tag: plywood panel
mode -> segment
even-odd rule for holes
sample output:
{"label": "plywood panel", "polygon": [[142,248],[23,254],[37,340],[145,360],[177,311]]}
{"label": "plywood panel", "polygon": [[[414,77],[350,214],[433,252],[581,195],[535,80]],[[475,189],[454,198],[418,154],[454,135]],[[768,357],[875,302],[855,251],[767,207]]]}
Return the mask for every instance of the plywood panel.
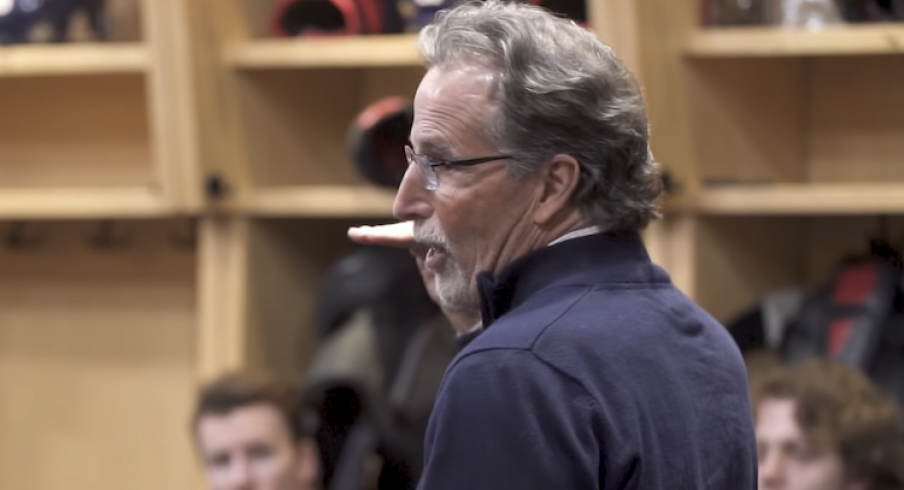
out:
{"label": "plywood panel", "polygon": [[364,70],[362,74],[363,78],[362,91],[359,101],[362,107],[388,96],[401,96],[412,100],[422,77],[427,72],[421,67],[401,67],[397,68],[375,69]]}
{"label": "plywood panel", "polygon": [[259,185],[344,184],[360,182],[348,162],[347,132],[352,120],[360,107],[359,98],[360,74],[354,70],[323,70],[311,71],[300,70],[296,71],[268,71],[240,74],[240,96],[243,122],[248,151],[245,156],[254,181]]}
{"label": "plywood panel", "polygon": [[255,183],[260,186],[318,185],[347,185],[365,183],[350,161],[349,133],[354,120],[368,104],[387,96],[401,95],[412,99],[422,72],[417,67],[397,68],[301,70],[285,71],[273,70],[241,73],[238,88],[241,95],[243,124],[248,150],[245,156]]}
{"label": "plywood panel", "polygon": [[639,75],[646,99],[651,128],[651,144],[655,157],[661,164],[681,185],[683,193],[694,193],[698,183],[698,164],[693,146],[695,142],[692,137],[690,89],[694,86],[689,84],[689,71],[682,56],[681,48],[690,30],[696,26],[696,9],[693,2],[677,2],[671,0],[636,1],[637,17],[641,33],[656,33],[656,35],[641,35],[632,42],[639,45],[639,59],[635,60],[632,69],[639,70]]}
{"label": "plywood panel", "polygon": [[114,186],[149,185],[153,180],[151,149],[143,79],[141,75],[109,75],[86,77],[27,77],[0,79],[0,187],[81,186]]}
{"label": "plywood panel", "polygon": [[751,218],[703,218],[698,224],[696,242],[696,256],[695,299],[720,321],[726,321],[741,310],[751,306],[761,299],[764,294],[778,288],[799,285],[804,280],[806,269],[805,248],[806,228],[799,218]]}
{"label": "plywood panel", "polygon": [[195,463],[186,429],[193,393],[195,373],[194,327],[195,313],[194,253],[174,249],[169,243],[169,228],[156,224],[123,228],[131,236],[132,247],[118,251],[93,249],[86,244],[93,230],[85,224],[42,224],[35,229],[44,242],[42,248],[30,251],[0,248],[0,471],[0,489],[54,490],[69,488],[105,490],[197,488]]}
{"label": "plywood panel", "polygon": [[273,11],[279,0],[227,0],[225,1],[236,3],[246,23],[246,28],[251,37],[256,38],[262,38],[271,37],[269,26]]}
{"label": "plywood panel", "polygon": [[809,99],[808,127],[809,179],[818,182],[875,182],[904,181],[904,83],[904,62],[897,56],[834,57],[809,61],[807,95]]}
{"label": "plywood panel", "polygon": [[806,283],[810,285],[818,285],[830,279],[840,260],[846,256],[861,255],[868,252],[870,239],[886,234],[886,240],[904,255],[904,220],[900,217],[888,217],[883,224],[879,217],[867,216],[839,216],[814,218],[810,222],[807,243],[807,268]]}
{"label": "plywood panel", "polygon": [[[693,134],[701,176],[706,181],[748,182],[755,181],[798,182],[805,177],[803,132],[805,100],[803,96],[803,73],[799,60],[787,59],[758,59],[754,60],[717,60],[695,61],[690,64],[688,87],[692,114]],[[658,131],[669,131],[661,126]]]}
{"label": "plywood panel", "polygon": [[696,265],[695,249],[696,245],[696,220],[689,216],[668,216],[654,222],[643,232],[644,240],[652,261],[666,270],[675,286],[693,299],[697,295],[694,286],[694,280]]}

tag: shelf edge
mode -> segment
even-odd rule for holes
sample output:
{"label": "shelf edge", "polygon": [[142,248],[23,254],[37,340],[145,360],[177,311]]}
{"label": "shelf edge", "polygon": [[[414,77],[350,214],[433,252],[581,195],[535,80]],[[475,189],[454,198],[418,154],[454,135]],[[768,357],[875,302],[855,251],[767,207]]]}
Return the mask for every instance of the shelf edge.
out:
{"label": "shelf edge", "polygon": [[53,46],[36,44],[6,48],[0,48],[0,77],[63,75],[86,75],[110,73],[145,73],[150,67],[150,58],[147,48],[141,43],[116,44],[82,43],[69,45]]}
{"label": "shelf edge", "polygon": [[414,34],[397,35],[293,40],[277,39],[257,40],[247,43],[224,47],[222,54],[223,62],[228,66],[244,69],[267,68],[387,67],[420,66],[421,60]]}
{"label": "shelf edge", "polygon": [[698,213],[708,215],[840,215],[886,213],[904,213],[904,183],[899,184],[837,184],[797,185],[789,184],[770,186],[734,186],[717,189],[705,189],[692,199],[691,207]]}
{"label": "shelf edge", "polygon": [[884,24],[880,26],[854,26],[815,32],[796,30],[784,30],[780,27],[768,28],[725,28],[701,29],[691,35],[685,47],[685,55],[694,58],[725,57],[768,57],[897,54],[904,53],[904,26]]}
{"label": "shelf edge", "polygon": [[0,219],[13,220],[58,219],[131,218],[148,218],[165,216],[171,212],[160,194],[150,187],[136,187],[132,188],[86,188],[82,189],[50,188],[0,188]]}

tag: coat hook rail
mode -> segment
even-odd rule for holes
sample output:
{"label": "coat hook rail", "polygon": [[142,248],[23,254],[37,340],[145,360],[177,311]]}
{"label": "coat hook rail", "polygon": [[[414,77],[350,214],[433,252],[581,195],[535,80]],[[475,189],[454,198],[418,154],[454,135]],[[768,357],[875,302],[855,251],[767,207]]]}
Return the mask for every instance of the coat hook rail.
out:
{"label": "coat hook rail", "polygon": [[173,232],[170,236],[170,241],[173,246],[179,250],[192,251],[196,249],[198,238],[198,222],[193,218],[186,218],[184,228],[180,231]]}
{"label": "coat hook rail", "polygon": [[30,223],[15,221],[10,223],[3,237],[3,242],[6,247],[10,249],[22,251],[36,250],[41,248],[45,241],[37,234],[32,231],[33,227]]}
{"label": "coat hook rail", "polygon": [[115,222],[108,220],[102,220],[98,222],[96,230],[89,240],[89,243],[92,247],[104,250],[121,250],[129,248],[131,243],[129,237],[117,229]]}

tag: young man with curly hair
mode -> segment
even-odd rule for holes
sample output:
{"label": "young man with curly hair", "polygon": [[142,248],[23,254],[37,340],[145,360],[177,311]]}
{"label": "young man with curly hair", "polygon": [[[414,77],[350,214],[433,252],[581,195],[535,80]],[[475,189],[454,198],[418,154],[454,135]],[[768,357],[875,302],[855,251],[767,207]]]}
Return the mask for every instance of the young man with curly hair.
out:
{"label": "young man with curly hair", "polygon": [[865,376],[849,367],[823,360],[815,360],[793,367],[776,368],[752,384],[759,464],[759,490],[904,490],[904,446],[899,408],[893,401],[882,394]]}

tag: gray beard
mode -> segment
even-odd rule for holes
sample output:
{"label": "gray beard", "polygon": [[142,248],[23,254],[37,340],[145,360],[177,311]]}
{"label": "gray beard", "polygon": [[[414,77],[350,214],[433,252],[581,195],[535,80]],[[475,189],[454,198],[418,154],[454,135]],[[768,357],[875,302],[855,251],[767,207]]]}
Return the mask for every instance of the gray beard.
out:
{"label": "gray beard", "polygon": [[441,304],[445,309],[456,311],[479,311],[479,299],[476,288],[472,287],[472,281],[459,266],[459,265],[448,257],[442,271],[434,274],[434,281],[436,293]]}

